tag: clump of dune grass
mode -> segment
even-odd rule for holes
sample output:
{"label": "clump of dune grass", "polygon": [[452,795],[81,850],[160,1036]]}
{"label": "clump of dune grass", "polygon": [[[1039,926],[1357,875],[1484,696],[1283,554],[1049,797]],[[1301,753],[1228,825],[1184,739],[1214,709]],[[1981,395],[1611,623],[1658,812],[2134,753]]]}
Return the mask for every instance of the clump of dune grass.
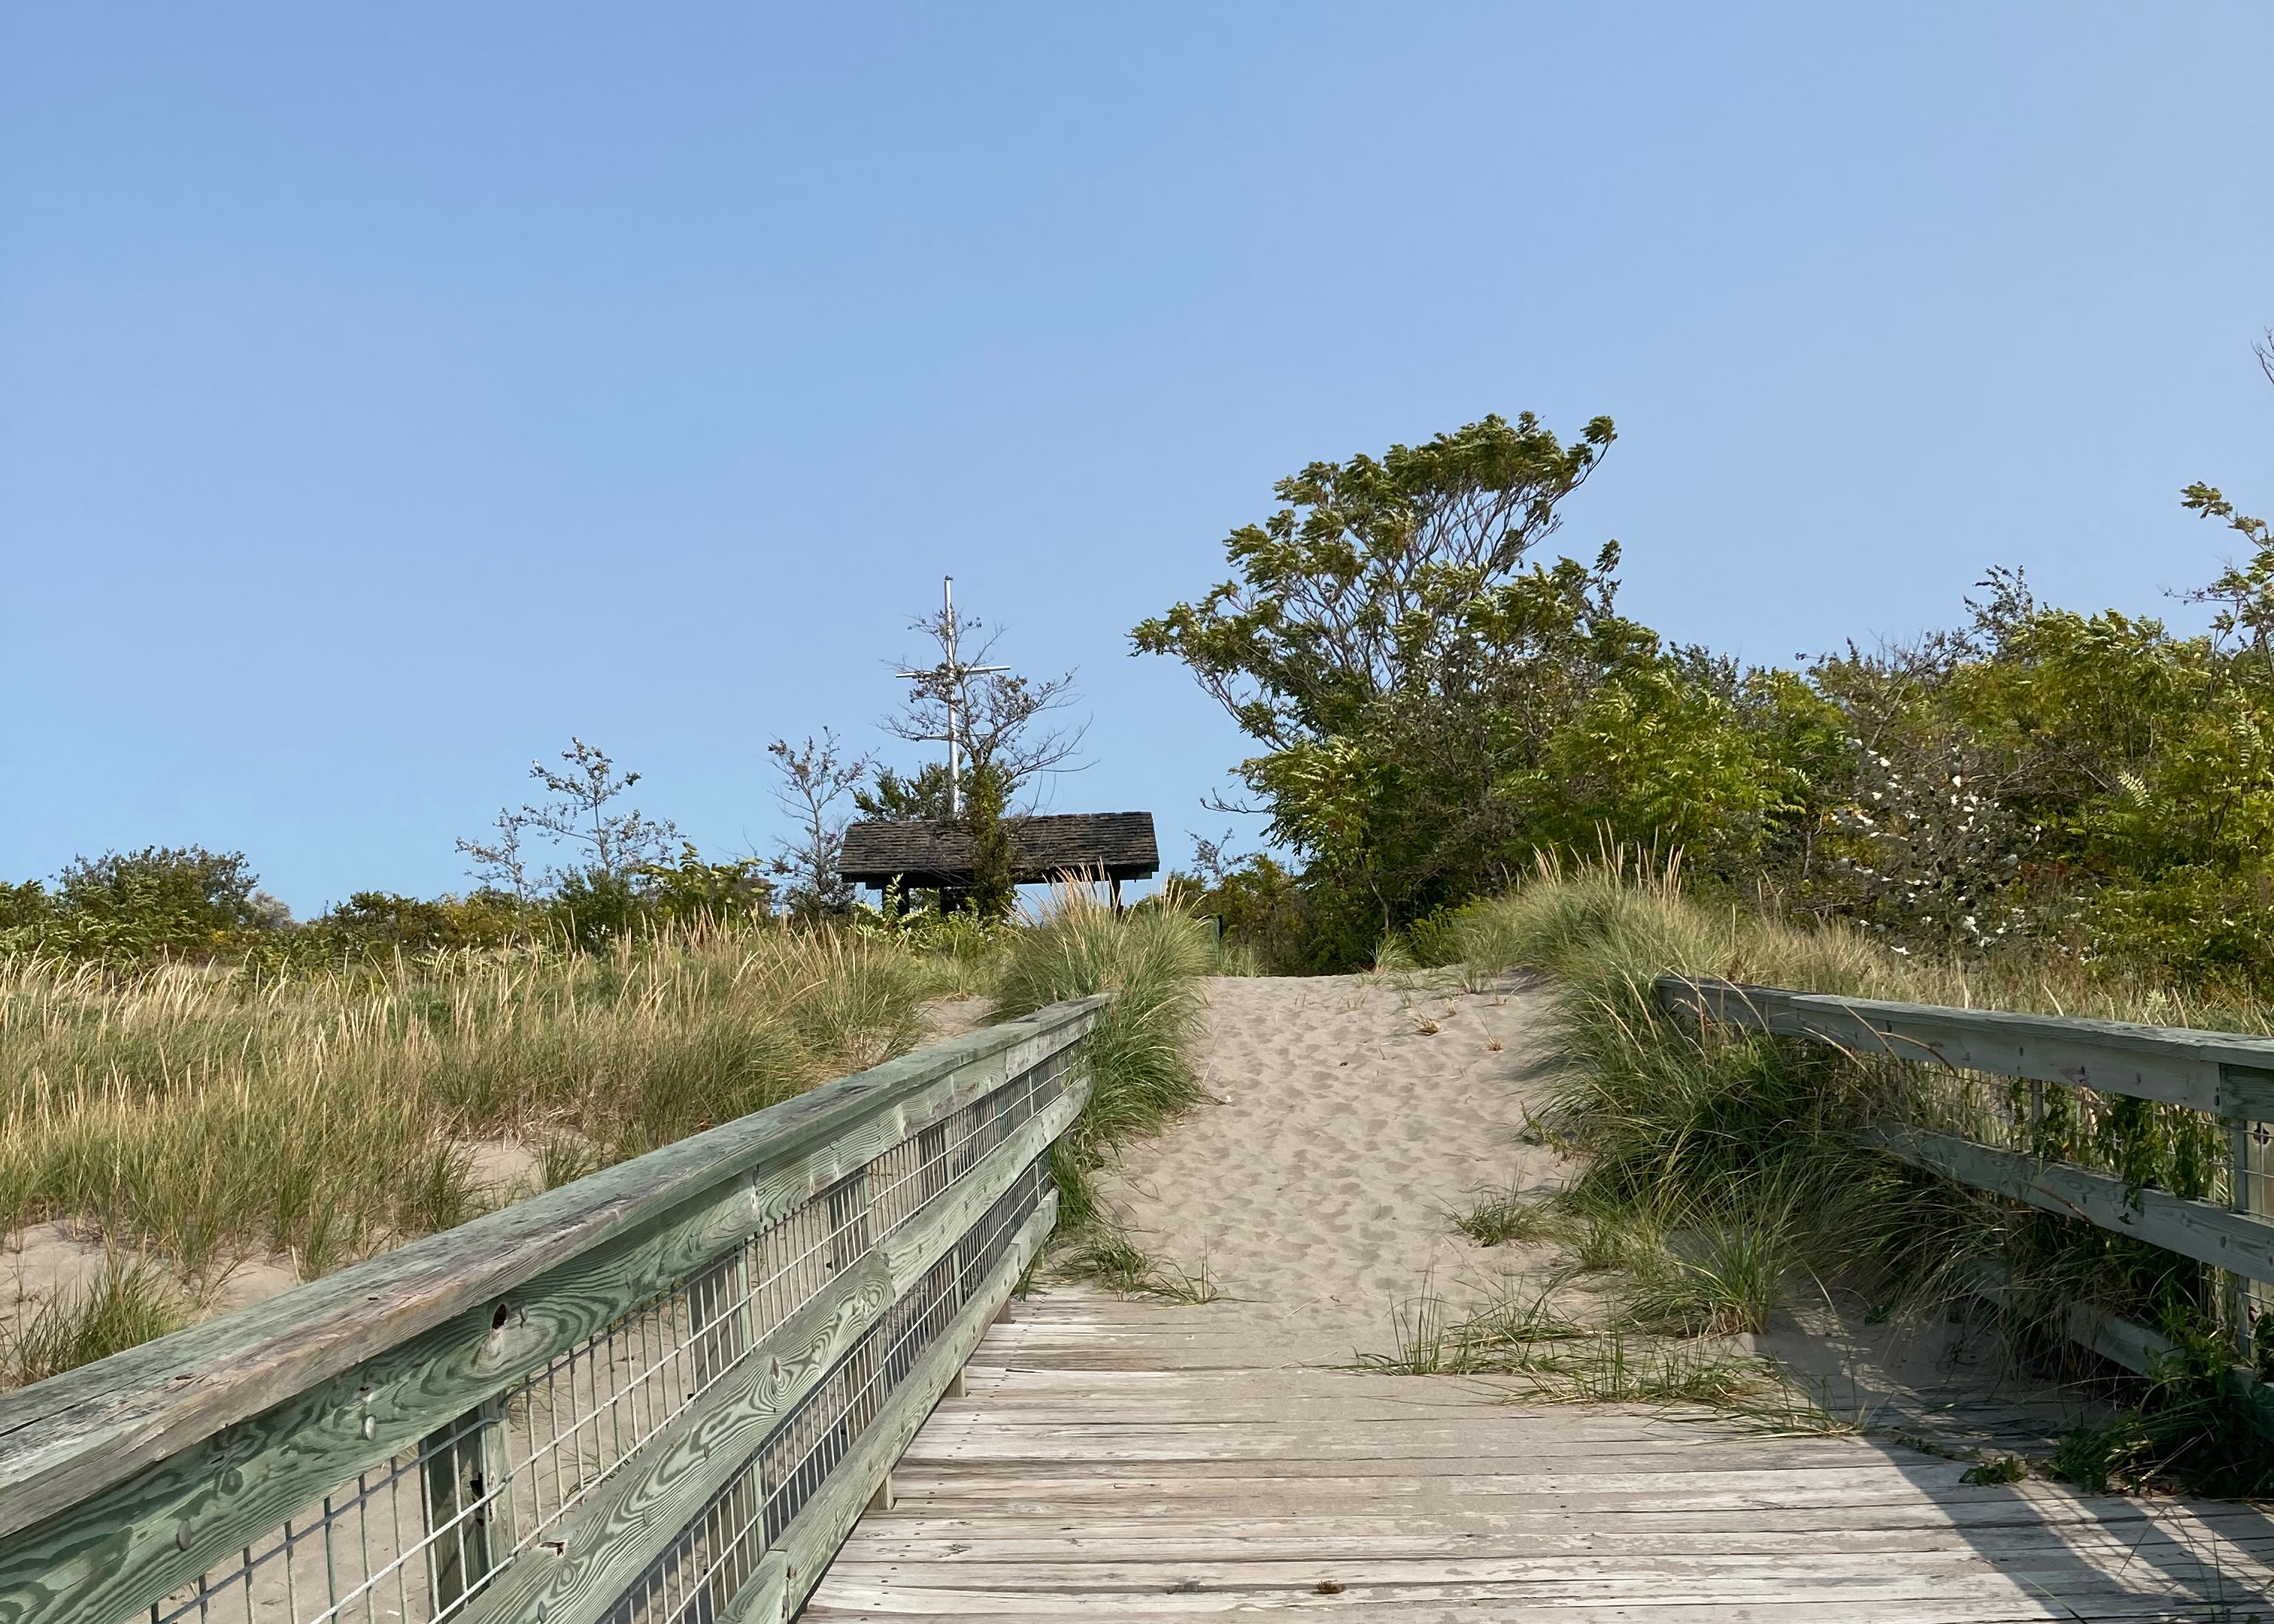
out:
{"label": "clump of dune grass", "polygon": [[1223,1294],[1205,1259],[1195,1271],[1146,1253],[1114,1227],[1096,1219],[1068,1237],[1054,1260],[1058,1272],[1064,1276],[1094,1282],[1124,1297],[1146,1297],[1186,1305],[1218,1301]]}
{"label": "clump of dune grass", "polygon": [[56,1218],[87,1227],[113,1246],[149,1254],[192,1291],[247,1255],[286,1254],[305,1277],[474,1216],[495,1198],[476,1182],[474,1147],[503,1140],[530,1147],[547,1187],[785,1099],[817,1083],[907,1051],[924,1040],[922,1004],[942,987],[940,960],[890,942],[767,926],[752,930],[697,927],[622,944],[599,956],[531,944],[313,971],[174,964],[126,972],[32,957],[0,962],[0,1232]]}
{"label": "clump of dune grass", "polygon": [[997,1015],[1010,1019],[1064,1000],[1103,992],[1109,998],[1084,1046],[1093,1089],[1079,1119],[1054,1149],[1053,1164],[1060,1192],[1062,1229],[1074,1234],[1099,1218],[1090,1177],[1117,1143],[1157,1131],[1202,1098],[1192,1061],[1204,1010],[1200,979],[1216,968],[1216,949],[1209,930],[1170,895],[1116,914],[1093,886],[1067,883],[1055,887],[1046,906],[1013,935],[997,983]]}
{"label": "clump of dune grass", "polygon": [[1636,1271],[1623,1304],[1627,1317],[1639,1329],[1690,1337],[1763,1332],[1785,1296],[1787,1281],[1800,1269],[1798,1244],[1780,1214],[1754,1212],[1724,1215],[1667,1237],[1661,1246],[1638,1254]]}
{"label": "clump of dune grass", "polygon": [[1454,1229],[1479,1245],[1488,1247],[1550,1239],[1554,1229],[1553,1214],[1545,1201],[1525,1199],[1512,1190],[1487,1192],[1466,1212],[1451,1215]]}
{"label": "clump of dune grass", "polygon": [[1783,1385],[1770,1362],[1756,1357],[1729,1355],[1692,1344],[1633,1336],[1613,1330],[1561,1346],[1517,1372],[1527,1383],[1525,1396],[1539,1401],[1566,1403],[1692,1404],[1733,1407],[1753,1402]]}
{"label": "clump of dune grass", "polygon": [[1393,1311],[1393,1352],[1362,1357],[1358,1367],[1380,1373],[1516,1378],[1515,1396],[1552,1402],[1735,1405],[1751,1402],[1780,1389],[1781,1378],[1771,1362],[1701,1342],[1640,1334],[1616,1327],[1591,1326],[1565,1318],[1550,1305],[1550,1293],[1505,1299],[1461,1315],[1427,1289]]}
{"label": "clump of dune grass", "polygon": [[[2267,1032],[2263,1010],[2140,985],[2055,957],[1937,962],[1890,952],[1856,929],[1782,919],[1770,910],[1702,905],[1684,892],[1676,865],[1638,866],[1615,859],[1584,869],[1544,871],[1514,892],[1432,923],[1427,957],[1457,963],[1473,985],[1522,966],[1554,977],[1555,1032],[1566,1064],[1537,1126],[1581,1169],[1534,1224],[1569,1248],[1575,1268],[1614,1273],[1618,1329],[1650,1338],[1700,1339],[1764,1328],[1802,1290],[1859,1292],[1877,1318],[1932,1321],[1993,1270],[2005,1282],[2003,1322],[2010,1348],[2027,1357],[2074,1361],[2057,1331],[2061,1310],[2088,1301],[2195,1345],[2216,1331],[2223,1289],[2212,1272],[2087,1224],[2030,1210],[1909,1167],[1864,1145],[1859,1129],[1888,1118],[2101,1168],[2187,1196],[2222,1199],[2225,1177],[2219,1124],[2180,1108],[1912,1067],[1670,1014],[1657,1001],[1655,980],[1670,973],[1864,997]],[[2274,1456],[2205,1380],[2133,1384],[2153,1424],[2086,1439],[2066,1452],[2081,1480],[2274,1488]]]}
{"label": "clump of dune grass", "polygon": [[187,1323],[192,1306],[168,1270],[147,1258],[126,1259],[115,1252],[107,1256],[100,1274],[77,1289],[60,1287],[44,1299],[20,1298],[12,1323],[0,1322],[0,1385],[27,1385],[168,1334]]}

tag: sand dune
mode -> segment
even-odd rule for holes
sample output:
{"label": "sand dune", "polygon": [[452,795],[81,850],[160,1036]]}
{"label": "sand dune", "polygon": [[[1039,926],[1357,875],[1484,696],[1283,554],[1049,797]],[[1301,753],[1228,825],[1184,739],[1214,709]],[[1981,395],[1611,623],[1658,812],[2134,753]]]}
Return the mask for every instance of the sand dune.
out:
{"label": "sand dune", "polygon": [[1562,1166],[1550,1151],[1520,1142],[1525,1101],[1537,1097],[1546,998],[1517,981],[1485,995],[1440,989],[1433,977],[1218,978],[1209,982],[1209,1023],[1202,1074],[1213,1100],[1160,1138],[1132,1147],[1102,1188],[1139,1246],[1195,1276],[1203,1271],[1243,1309],[1238,1320],[1300,1362],[1339,1362],[1391,1345],[1391,1309],[1428,1288],[1455,1303],[1483,1294],[1494,1274],[1525,1263],[1524,1248],[1476,1249],[1453,1232],[1449,1215],[1486,1187],[1546,1188],[1562,1180]]}

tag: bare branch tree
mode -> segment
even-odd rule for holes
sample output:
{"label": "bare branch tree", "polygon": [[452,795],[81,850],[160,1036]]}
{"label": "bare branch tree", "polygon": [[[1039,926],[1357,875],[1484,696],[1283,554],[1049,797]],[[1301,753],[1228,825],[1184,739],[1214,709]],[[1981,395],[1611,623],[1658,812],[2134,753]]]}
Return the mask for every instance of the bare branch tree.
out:
{"label": "bare branch tree", "polygon": [[522,849],[522,834],[529,821],[525,814],[501,808],[493,826],[499,831],[495,839],[457,838],[455,848],[474,861],[468,874],[486,889],[510,892],[519,903],[530,902],[532,890]]}
{"label": "bare branch tree", "polygon": [[881,724],[893,736],[915,742],[945,742],[949,739],[951,699],[959,714],[955,733],[975,773],[991,773],[1006,802],[1041,775],[1070,770],[1088,726],[1088,719],[1058,726],[1038,726],[1043,719],[1069,708],[1074,701],[1074,673],[1037,680],[1005,670],[958,674],[948,656],[951,647],[958,650],[958,665],[987,665],[1005,631],[944,607],[911,621],[938,650],[937,664],[914,673],[910,693],[901,711]]}
{"label": "bare branch tree", "polygon": [[835,805],[865,778],[873,763],[868,756],[847,757],[833,731],[825,728],[818,742],[809,735],[799,747],[779,738],[766,747],[782,779],[773,793],[776,801],[799,823],[798,836],[779,842],[779,852],[770,866],[774,873],[790,879],[783,896],[793,914],[804,918],[844,912],[851,904],[853,890],[838,871],[847,820],[834,812]]}
{"label": "bare branch tree", "polygon": [[572,736],[572,748],[561,755],[568,770],[558,772],[533,761],[531,772],[555,799],[541,806],[523,806],[523,823],[573,848],[582,846],[589,855],[588,867],[620,879],[645,866],[663,862],[679,835],[671,820],[649,820],[636,808],[625,812],[610,812],[609,804],[641,780],[639,772],[617,773],[613,760],[599,748]]}

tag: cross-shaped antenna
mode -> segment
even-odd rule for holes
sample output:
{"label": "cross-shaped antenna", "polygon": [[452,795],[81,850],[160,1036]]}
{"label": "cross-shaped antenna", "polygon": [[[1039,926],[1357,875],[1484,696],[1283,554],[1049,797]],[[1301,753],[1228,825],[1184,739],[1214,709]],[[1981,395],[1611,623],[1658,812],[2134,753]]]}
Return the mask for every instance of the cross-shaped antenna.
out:
{"label": "cross-shaped antenna", "polygon": [[953,576],[943,576],[943,593],[945,658],[940,665],[926,670],[903,670],[895,674],[904,679],[937,683],[946,707],[947,774],[951,819],[960,818],[960,748],[966,719],[962,695],[964,680],[969,675],[996,673],[1010,669],[1005,665],[969,665],[959,662],[957,648],[957,624],[952,600]]}

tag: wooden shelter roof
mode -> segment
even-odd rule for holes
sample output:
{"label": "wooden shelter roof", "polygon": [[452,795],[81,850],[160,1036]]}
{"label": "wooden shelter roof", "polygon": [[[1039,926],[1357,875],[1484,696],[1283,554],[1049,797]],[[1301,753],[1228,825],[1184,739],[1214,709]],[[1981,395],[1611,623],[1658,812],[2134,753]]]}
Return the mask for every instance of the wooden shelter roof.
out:
{"label": "wooden shelter roof", "polygon": [[[1117,881],[1148,878],[1157,872],[1159,861],[1152,816],[1148,811],[1006,817],[1004,822],[1012,849],[1014,882],[1020,883],[1043,883],[1061,875],[1093,875]],[[970,884],[973,878],[972,843],[968,833],[953,824],[930,821],[859,821],[847,828],[839,867],[841,876],[849,882],[882,887],[896,878],[911,889]]]}

